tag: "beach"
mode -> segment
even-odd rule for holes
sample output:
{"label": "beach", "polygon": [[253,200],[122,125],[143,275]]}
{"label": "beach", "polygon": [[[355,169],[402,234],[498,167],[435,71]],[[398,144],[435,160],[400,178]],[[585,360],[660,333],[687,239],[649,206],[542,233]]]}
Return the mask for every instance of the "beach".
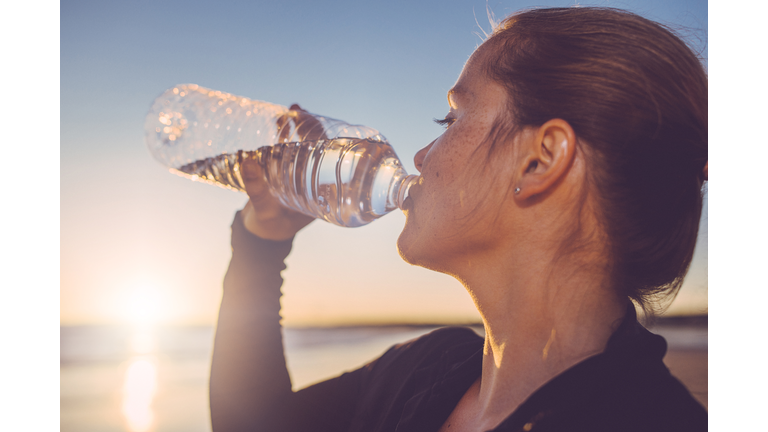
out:
{"label": "beach", "polygon": [[[61,387],[61,432],[169,432],[173,431],[210,432],[208,404],[208,381],[214,329],[206,326],[191,327],[140,328],[95,326],[61,327],[60,383]],[[393,344],[415,338],[440,326],[408,326],[404,325],[321,328],[289,328],[284,330],[286,358],[295,390],[360,366],[377,357]],[[686,385],[694,397],[707,407],[707,388],[708,355],[706,322],[678,321],[660,323],[651,330],[667,338],[669,348],[665,362],[673,374]],[[482,334],[482,327],[471,326],[477,333]]]}

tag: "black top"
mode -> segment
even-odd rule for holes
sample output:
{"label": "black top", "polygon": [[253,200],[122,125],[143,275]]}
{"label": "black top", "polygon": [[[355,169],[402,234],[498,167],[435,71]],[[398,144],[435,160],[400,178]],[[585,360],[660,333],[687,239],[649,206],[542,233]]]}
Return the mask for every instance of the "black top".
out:
{"label": "black top", "polygon": [[[284,357],[279,312],[284,261],[291,249],[291,240],[279,242],[261,239],[245,230],[238,212],[232,227],[233,256],[224,283],[224,291],[216,334],[210,385],[211,418],[214,432],[245,431],[400,431],[438,431],[470,385],[481,375],[483,340],[469,328],[442,328],[417,339],[394,346],[377,359],[359,369],[293,393]],[[493,431],[702,431],[707,429],[707,413],[680,382],[670,375],[662,360],[666,351],[666,341],[661,337],[650,333],[637,322],[631,306],[624,321],[610,339],[604,352],[584,360],[542,386]]]}

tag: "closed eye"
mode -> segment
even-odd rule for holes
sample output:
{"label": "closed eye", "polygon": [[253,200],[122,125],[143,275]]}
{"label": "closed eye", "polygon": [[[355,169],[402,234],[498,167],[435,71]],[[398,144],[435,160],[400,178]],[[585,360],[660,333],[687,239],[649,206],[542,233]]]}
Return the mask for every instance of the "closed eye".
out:
{"label": "closed eye", "polygon": [[434,122],[442,126],[446,129],[452,125],[456,120],[455,118],[446,117],[443,119],[433,119]]}

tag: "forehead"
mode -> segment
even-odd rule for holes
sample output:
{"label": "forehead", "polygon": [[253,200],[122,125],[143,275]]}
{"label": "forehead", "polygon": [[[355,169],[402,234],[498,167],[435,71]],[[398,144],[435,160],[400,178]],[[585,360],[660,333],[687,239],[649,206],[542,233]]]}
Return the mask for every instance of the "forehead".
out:
{"label": "forehead", "polygon": [[456,108],[457,101],[462,101],[476,97],[478,92],[487,81],[482,71],[483,60],[485,56],[481,53],[482,45],[470,57],[466,63],[457,81],[447,94],[449,104],[452,108]]}

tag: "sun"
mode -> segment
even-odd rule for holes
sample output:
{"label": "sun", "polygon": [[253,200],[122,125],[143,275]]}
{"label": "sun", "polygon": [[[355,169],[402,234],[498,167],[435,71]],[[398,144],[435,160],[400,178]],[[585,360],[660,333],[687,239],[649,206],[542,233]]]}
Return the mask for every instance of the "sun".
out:
{"label": "sun", "polygon": [[161,290],[157,287],[147,283],[134,286],[129,292],[127,301],[124,307],[124,314],[126,319],[132,324],[138,326],[150,326],[156,324],[162,317],[164,310],[164,299]]}

